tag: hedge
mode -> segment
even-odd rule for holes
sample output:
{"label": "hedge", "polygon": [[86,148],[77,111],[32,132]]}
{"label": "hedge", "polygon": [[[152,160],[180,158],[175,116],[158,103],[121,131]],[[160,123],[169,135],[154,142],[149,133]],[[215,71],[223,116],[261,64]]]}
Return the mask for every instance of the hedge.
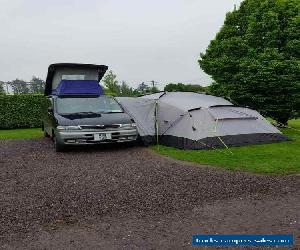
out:
{"label": "hedge", "polygon": [[41,121],[42,111],[43,107],[46,103],[46,99],[43,95],[33,94],[21,94],[19,95],[0,95],[0,129],[28,128],[41,127],[42,122]]}

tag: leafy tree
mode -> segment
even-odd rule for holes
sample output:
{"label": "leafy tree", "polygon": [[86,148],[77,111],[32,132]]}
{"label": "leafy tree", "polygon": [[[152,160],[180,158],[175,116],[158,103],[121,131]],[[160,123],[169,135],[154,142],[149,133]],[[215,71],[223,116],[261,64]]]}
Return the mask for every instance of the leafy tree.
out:
{"label": "leafy tree", "polygon": [[300,96],[299,69],[300,39],[300,28],[299,30],[300,19],[299,14],[300,0],[246,0],[241,3],[241,7],[227,14],[224,24],[214,40],[212,40],[205,53],[201,55],[199,62],[200,66],[207,74],[211,75],[215,82],[211,85],[210,90],[213,94],[226,97],[239,105],[249,106],[274,119],[281,124],[287,124],[288,119],[294,117],[299,111]]}
{"label": "leafy tree", "polygon": [[185,84],[181,83],[173,84],[175,83],[170,83],[165,86],[164,90],[169,92],[176,91],[196,92],[204,92],[206,91],[205,88],[200,85],[192,84]]}
{"label": "leafy tree", "polygon": [[0,94],[5,94],[4,83],[5,82],[0,81]]}
{"label": "leafy tree", "polygon": [[128,96],[126,97],[134,96],[134,91],[132,87],[128,87],[130,86],[124,81],[122,81],[120,88],[121,96]]}
{"label": "leafy tree", "polygon": [[121,92],[120,87],[116,78],[117,78],[116,74],[115,74],[111,71],[109,71],[108,74],[106,74],[102,81],[103,81],[104,85],[109,91],[112,95],[117,96],[119,96]]}
{"label": "leafy tree", "polygon": [[104,87],[104,89],[103,87],[105,95],[110,96],[118,96],[116,94],[112,92],[107,88]]}
{"label": "leafy tree", "polygon": [[30,90],[27,83],[23,80],[17,79],[14,80],[8,83],[12,88],[15,95],[16,94],[27,94],[31,91]]}
{"label": "leafy tree", "polygon": [[138,85],[137,90],[140,94],[144,94],[151,91],[149,91],[150,89],[150,87],[146,84],[143,82],[142,83]]}
{"label": "leafy tree", "polygon": [[121,82],[121,85],[118,83],[116,74],[115,74],[111,71],[109,71],[106,75],[103,80],[104,86],[104,90],[106,95],[115,96],[126,96],[128,97],[133,96],[137,96],[142,94],[159,92],[158,88],[157,87],[153,87],[151,88],[146,84],[144,82],[139,85],[135,90],[131,87],[124,81]]}
{"label": "leafy tree", "polygon": [[141,95],[142,94],[138,91],[137,87],[136,89],[133,89],[133,96],[136,96],[137,97]]}
{"label": "leafy tree", "polygon": [[167,84],[164,88],[164,90],[169,92],[176,91],[185,91],[185,85],[181,83],[173,84],[175,83],[171,83]]}
{"label": "leafy tree", "polygon": [[161,91],[155,86],[152,87],[151,86],[147,93],[157,93]]}
{"label": "leafy tree", "polygon": [[42,93],[40,94],[44,93],[45,85],[45,81],[35,76],[33,76],[31,81],[30,88],[30,92],[33,93]]}

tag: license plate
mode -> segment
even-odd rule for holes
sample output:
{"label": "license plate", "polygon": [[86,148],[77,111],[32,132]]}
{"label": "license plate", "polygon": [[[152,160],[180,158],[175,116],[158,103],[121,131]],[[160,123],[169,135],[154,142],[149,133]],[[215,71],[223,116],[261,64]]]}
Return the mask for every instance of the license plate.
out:
{"label": "license plate", "polygon": [[101,141],[106,139],[106,135],[104,134],[94,134],[94,140],[97,141]]}

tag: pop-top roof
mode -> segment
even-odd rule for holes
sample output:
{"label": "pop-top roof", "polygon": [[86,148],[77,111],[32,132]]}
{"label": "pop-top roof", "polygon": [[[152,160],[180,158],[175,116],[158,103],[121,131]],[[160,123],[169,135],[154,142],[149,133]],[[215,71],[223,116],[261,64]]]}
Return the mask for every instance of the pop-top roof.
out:
{"label": "pop-top roof", "polygon": [[92,71],[92,73],[93,77],[85,78],[85,80],[97,80],[99,83],[100,81],[107,70],[109,68],[105,65],[84,64],[70,63],[59,63],[55,64],[51,64],[48,68],[48,72],[46,80],[45,93],[45,95],[50,95],[52,94],[52,90],[57,88],[61,80],[64,80],[63,76],[64,72],[67,72],[67,74],[74,74],[71,72],[75,72],[75,74],[85,74],[85,72],[90,76]]}
{"label": "pop-top roof", "polygon": [[56,89],[52,90],[52,95],[63,96],[83,96],[81,95],[88,96],[97,96],[104,95],[103,89],[102,88],[96,80],[62,80]]}

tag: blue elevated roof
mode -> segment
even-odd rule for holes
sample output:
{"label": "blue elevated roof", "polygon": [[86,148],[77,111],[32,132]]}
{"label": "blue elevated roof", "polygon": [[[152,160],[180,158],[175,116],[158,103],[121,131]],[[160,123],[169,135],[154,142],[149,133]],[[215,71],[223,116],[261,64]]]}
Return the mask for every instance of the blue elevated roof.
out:
{"label": "blue elevated roof", "polygon": [[75,96],[86,95],[97,96],[104,95],[104,92],[102,88],[99,84],[97,80],[62,80],[58,86],[57,87],[57,88],[52,90],[52,95],[63,96]]}

